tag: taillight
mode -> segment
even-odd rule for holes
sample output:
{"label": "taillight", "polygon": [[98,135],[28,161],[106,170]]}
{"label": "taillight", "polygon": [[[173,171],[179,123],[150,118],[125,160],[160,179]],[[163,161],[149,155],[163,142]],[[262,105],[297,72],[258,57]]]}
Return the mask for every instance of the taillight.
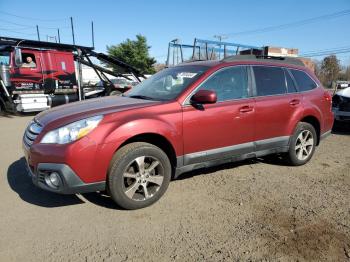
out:
{"label": "taillight", "polygon": [[332,111],[332,96],[331,92],[327,91],[325,91],[323,96],[325,100],[325,101],[329,103],[329,110]]}
{"label": "taillight", "polygon": [[330,91],[325,91],[324,93],[324,97],[326,101],[330,101],[331,103],[332,99],[332,96]]}

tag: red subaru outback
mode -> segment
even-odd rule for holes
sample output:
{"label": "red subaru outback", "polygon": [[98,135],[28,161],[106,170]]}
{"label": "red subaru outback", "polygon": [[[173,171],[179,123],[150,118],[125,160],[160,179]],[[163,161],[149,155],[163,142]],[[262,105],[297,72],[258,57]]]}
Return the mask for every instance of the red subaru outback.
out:
{"label": "red subaru outback", "polygon": [[300,60],[289,58],[261,58],[253,56],[233,56],[220,61],[192,62],[163,70],[127,92],[124,96],[100,98],[61,106],[41,113],[35,117],[26,129],[23,139],[23,148],[33,182],[40,188],[54,192],[68,194],[107,190],[116,203],[126,209],[135,209],[148,206],[157,201],[165,192],[171,179],[185,172],[214,165],[277,153],[282,153],[292,165],[302,165],[309,161],[320,141],[330,133],[333,122],[330,94],[324,90],[315,75],[304,67]]}

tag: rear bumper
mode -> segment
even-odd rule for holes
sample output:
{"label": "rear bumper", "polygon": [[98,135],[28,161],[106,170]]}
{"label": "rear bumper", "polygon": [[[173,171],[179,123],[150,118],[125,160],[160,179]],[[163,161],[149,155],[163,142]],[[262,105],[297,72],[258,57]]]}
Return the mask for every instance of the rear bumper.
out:
{"label": "rear bumper", "polygon": [[[39,163],[34,171],[27,163],[27,171],[33,182],[33,184],[45,190],[57,193],[64,194],[71,194],[92,192],[101,191],[105,190],[106,186],[105,182],[88,183],[84,183],[75,173],[69,166],[65,164],[49,163]],[[58,187],[54,187],[47,183],[47,177],[53,172],[58,173],[60,182]]]}

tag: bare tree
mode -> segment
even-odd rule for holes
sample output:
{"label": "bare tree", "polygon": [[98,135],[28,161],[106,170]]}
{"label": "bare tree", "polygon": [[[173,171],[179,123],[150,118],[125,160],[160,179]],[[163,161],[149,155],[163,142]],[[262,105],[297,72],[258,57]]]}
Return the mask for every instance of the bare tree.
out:
{"label": "bare tree", "polygon": [[327,87],[331,87],[333,82],[337,80],[341,71],[341,66],[339,61],[335,55],[331,55],[324,58],[321,64],[320,73],[320,79],[325,86]]}

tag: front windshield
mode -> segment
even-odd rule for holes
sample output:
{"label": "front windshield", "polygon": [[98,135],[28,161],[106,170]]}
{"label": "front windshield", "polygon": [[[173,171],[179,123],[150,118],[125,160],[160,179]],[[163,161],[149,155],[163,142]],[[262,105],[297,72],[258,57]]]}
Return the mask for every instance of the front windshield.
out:
{"label": "front windshield", "polygon": [[165,69],[159,72],[154,75],[131,89],[125,96],[145,99],[156,100],[162,100],[166,101],[175,99],[178,95],[203,74],[209,67],[200,65],[187,65],[183,66],[179,66]]}

